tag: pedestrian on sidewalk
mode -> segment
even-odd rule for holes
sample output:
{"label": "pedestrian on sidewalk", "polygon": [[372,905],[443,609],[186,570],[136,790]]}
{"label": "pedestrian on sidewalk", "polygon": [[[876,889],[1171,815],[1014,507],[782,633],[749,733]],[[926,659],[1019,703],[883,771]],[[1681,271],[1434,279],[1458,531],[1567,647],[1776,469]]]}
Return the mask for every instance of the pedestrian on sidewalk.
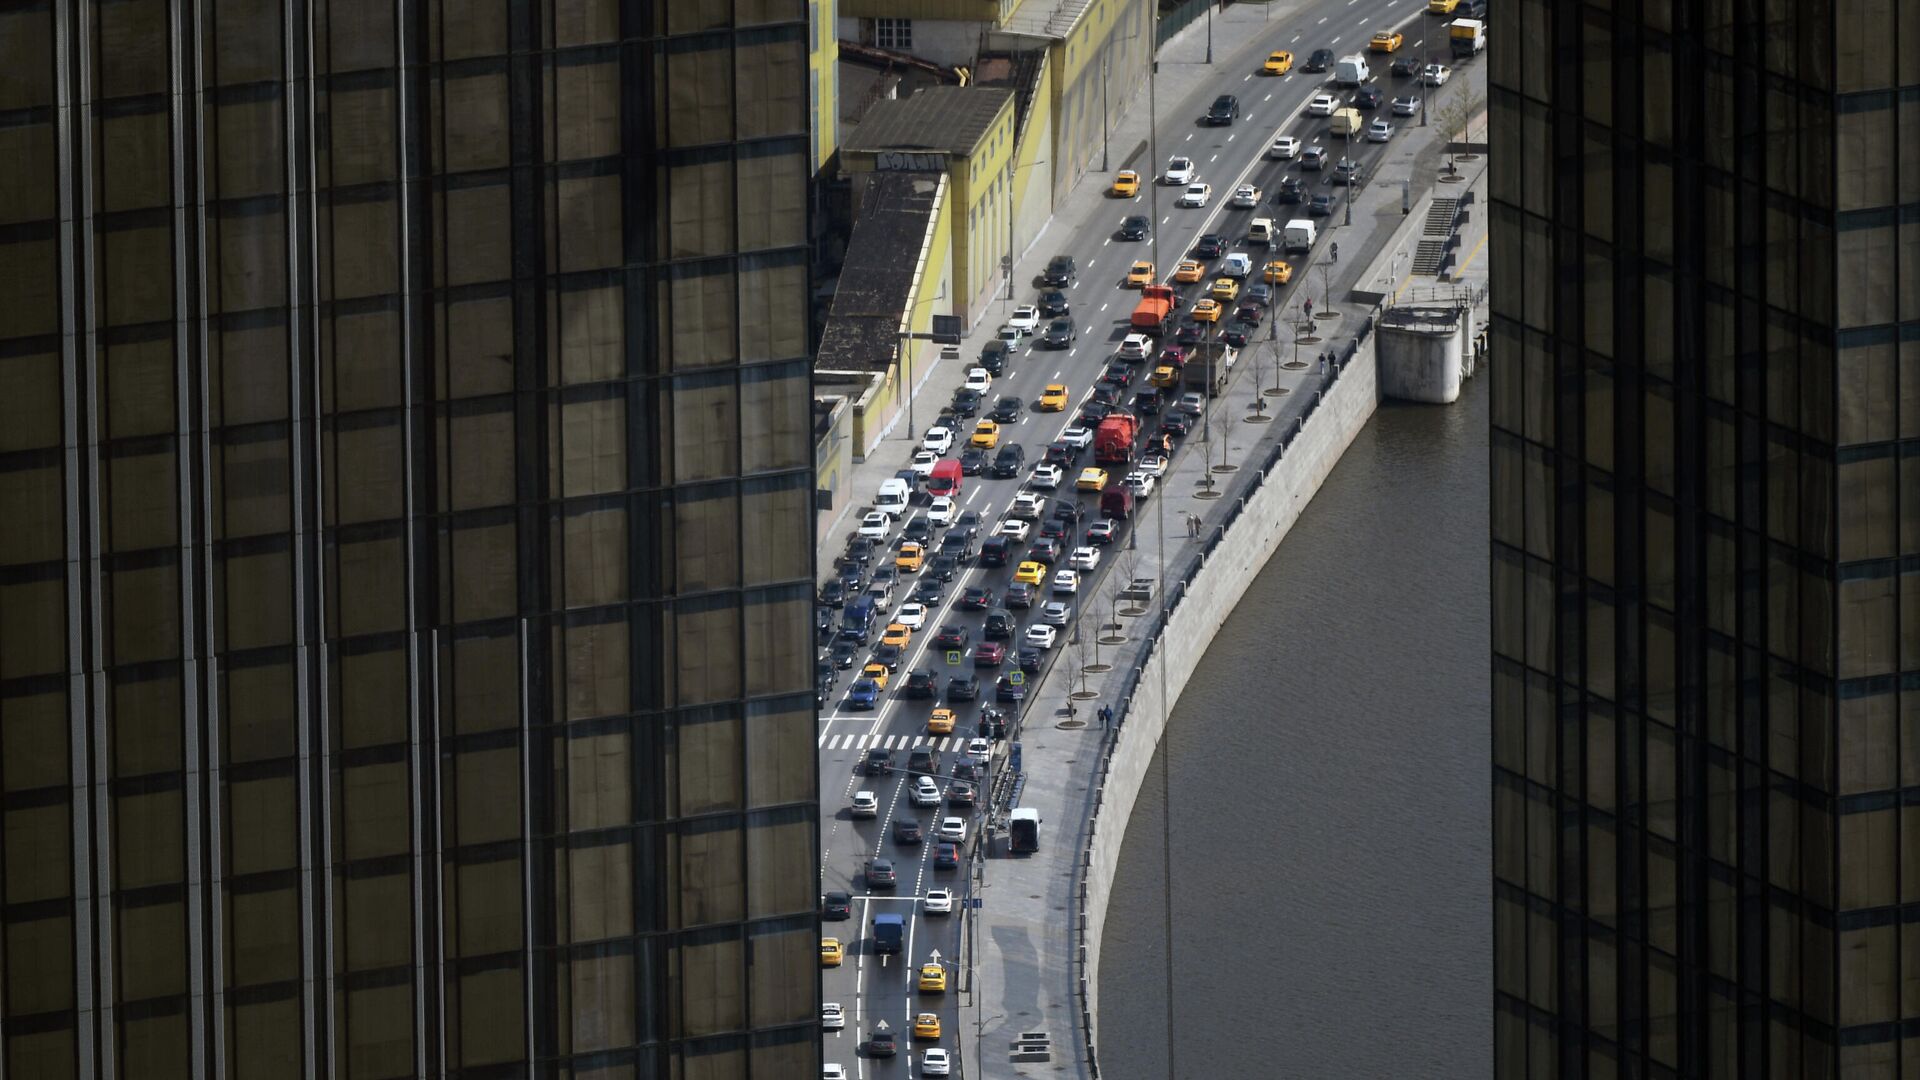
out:
{"label": "pedestrian on sidewalk", "polygon": [[1100,725],[1103,729],[1109,727],[1112,721],[1113,712],[1110,706],[1103,705],[1099,712]]}
{"label": "pedestrian on sidewalk", "polygon": [[1337,262],[1338,258],[1338,246],[1337,242],[1331,243],[1330,252],[1330,262]]}

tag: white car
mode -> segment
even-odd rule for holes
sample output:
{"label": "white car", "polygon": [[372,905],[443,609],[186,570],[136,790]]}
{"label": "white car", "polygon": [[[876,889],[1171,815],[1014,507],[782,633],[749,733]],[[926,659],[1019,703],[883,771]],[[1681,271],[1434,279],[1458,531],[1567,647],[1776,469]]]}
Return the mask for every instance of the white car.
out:
{"label": "white car", "polygon": [[879,802],[875,793],[870,791],[856,791],[852,797],[850,808],[851,816],[857,818],[872,818],[877,817],[879,809]]}
{"label": "white car", "polygon": [[1047,463],[1043,463],[1033,470],[1031,481],[1033,487],[1039,490],[1056,490],[1064,476],[1059,466]]}
{"label": "white car", "polygon": [[1031,523],[1015,518],[1009,518],[1001,523],[994,534],[1007,537],[1015,543],[1025,543],[1031,532]]}
{"label": "white car", "polygon": [[985,394],[992,384],[992,375],[986,369],[977,367],[969,370],[965,375],[964,388]]}
{"label": "white car", "polygon": [[937,782],[930,776],[922,775],[915,778],[915,785],[910,794],[910,801],[917,807],[937,807],[941,800],[941,791]]}
{"label": "white car", "polygon": [[1139,464],[1139,471],[1153,477],[1158,478],[1164,476],[1169,466],[1169,460],[1164,454],[1156,453],[1144,455]]}
{"label": "white car", "polygon": [[1183,156],[1175,156],[1169,160],[1167,167],[1162,177],[1162,182],[1167,185],[1185,185],[1192,181],[1194,174],[1194,165],[1191,159]]}
{"label": "white car", "polygon": [[1040,649],[1050,649],[1057,639],[1058,630],[1054,627],[1043,624],[1032,624],[1027,627],[1024,638],[1026,644]]}
{"label": "white car", "polygon": [[1436,87],[1444,85],[1450,77],[1452,71],[1448,66],[1436,63],[1427,65],[1422,74],[1422,82],[1426,85]]}
{"label": "white car", "polygon": [[1146,360],[1153,348],[1153,341],[1148,335],[1135,333],[1124,336],[1116,354],[1119,359],[1130,361],[1141,361]]}
{"label": "white car", "polygon": [[845,1016],[842,1006],[838,1003],[829,1002],[822,1005],[822,1025],[824,1030],[840,1030],[845,1028]]}
{"label": "white car", "polygon": [[1334,95],[1327,93],[1320,93],[1311,98],[1306,107],[1306,114],[1311,116],[1326,117],[1331,116],[1338,105],[1338,102]]}
{"label": "white car", "polygon": [[1390,106],[1392,113],[1399,116],[1413,116],[1417,114],[1419,107],[1418,99],[1412,96],[1403,96],[1392,99]]}
{"label": "white car", "polygon": [[921,1072],[922,1076],[950,1076],[950,1058],[947,1050],[936,1048],[929,1048],[923,1054]]}
{"label": "white car", "polygon": [[1268,158],[1278,160],[1290,160],[1298,156],[1301,148],[1300,140],[1291,136],[1281,136],[1273,141],[1268,151]]}
{"label": "white car", "polygon": [[892,518],[883,512],[873,511],[864,515],[857,531],[857,536],[877,541],[884,541],[891,531]]}
{"label": "white car", "polygon": [[1211,195],[1211,185],[1203,183],[1194,183],[1188,185],[1185,191],[1177,201],[1177,206],[1189,208],[1203,208],[1208,205]]}
{"label": "white car", "polygon": [[966,838],[966,821],[963,817],[955,816],[942,817],[936,833],[936,840],[964,845]]}
{"label": "white car", "polygon": [[1076,425],[1068,428],[1061,434],[1060,440],[1076,450],[1083,450],[1092,443],[1093,431],[1084,425]]}
{"label": "white car", "polygon": [[988,763],[992,755],[992,744],[988,739],[977,737],[969,740],[967,747],[968,757],[978,764],[984,765]]}
{"label": "white car", "polygon": [[1071,606],[1063,601],[1056,600],[1045,603],[1041,610],[1041,622],[1048,626],[1065,627],[1071,618]]}
{"label": "white car", "polygon": [[1012,517],[1028,521],[1038,520],[1045,508],[1046,498],[1031,492],[1020,492],[1015,498],[1009,508],[1008,514]]}
{"label": "white car", "polygon": [[828,1063],[823,1066],[823,1080],[848,1080],[848,1074],[843,1065]]}
{"label": "white car", "polygon": [[1241,184],[1235,190],[1232,197],[1232,205],[1237,208],[1256,208],[1260,202],[1261,191],[1250,184]]}
{"label": "white car", "polygon": [[917,631],[924,625],[927,613],[927,608],[923,603],[915,602],[906,603],[895,613],[893,621]]}
{"label": "white car", "polygon": [[933,450],[922,448],[915,452],[910,463],[913,472],[923,480],[929,477],[935,464],[941,460],[941,456]]}
{"label": "white car", "polygon": [[959,513],[957,501],[948,496],[939,496],[932,501],[927,514],[928,521],[933,526],[943,528],[950,527]]}
{"label": "white car", "polygon": [[1074,569],[1090,571],[1097,568],[1100,562],[1101,554],[1098,548],[1091,546],[1081,546],[1073,549],[1070,553],[1068,559],[1068,566]]}
{"label": "white car", "polygon": [[1155,486],[1155,479],[1143,473],[1135,471],[1127,474],[1123,480],[1124,487],[1132,493],[1136,500],[1143,500],[1152,494]]}
{"label": "white car", "polygon": [[1366,141],[1383,143],[1389,141],[1392,134],[1392,127],[1390,123],[1384,120],[1375,120],[1369,124],[1366,130]]}
{"label": "white car", "polygon": [[1040,322],[1040,316],[1038,308],[1032,305],[1022,305],[1015,308],[1007,323],[1024,334],[1031,334],[1035,332]]}
{"label": "white car", "polygon": [[928,914],[950,914],[953,909],[953,895],[951,891],[946,889],[935,889],[928,892],[924,900],[924,911]]}
{"label": "white car", "polygon": [[954,434],[951,429],[942,425],[936,425],[925,432],[922,442],[923,447],[943,456],[951,450],[954,440]]}
{"label": "white car", "polygon": [[1071,569],[1062,569],[1055,572],[1052,580],[1051,591],[1054,595],[1073,595],[1077,593],[1079,584],[1079,573]]}

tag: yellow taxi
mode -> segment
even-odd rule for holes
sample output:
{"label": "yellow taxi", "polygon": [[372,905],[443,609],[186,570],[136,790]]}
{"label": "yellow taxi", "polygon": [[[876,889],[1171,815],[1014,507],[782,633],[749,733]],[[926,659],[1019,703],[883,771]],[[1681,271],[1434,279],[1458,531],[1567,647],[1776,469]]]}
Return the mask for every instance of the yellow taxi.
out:
{"label": "yellow taxi", "polygon": [[1210,294],[1213,298],[1226,303],[1234,301],[1239,295],[1239,282],[1232,278],[1222,277],[1214,281],[1210,290]]}
{"label": "yellow taxi", "polygon": [[991,449],[997,446],[1000,432],[998,424],[991,420],[982,420],[977,423],[969,441],[972,446]]}
{"label": "yellow taxi", "polygon": [[1110,195],[1114,197],[1130,198],[1136,196],[1139,190],[1141,181],[1139,173],[1133,170],[1121,170],[1116,174],[1110,190]]}
{"label": "yellow taxi", "polygon": [[1016,583],[1039,585],[1043,583],[1046,575],[1046,568],[1044,564],[1033,561],[1023,561],[1018,565],[1014,577]]}
{"label": "yellow taxi", "polygon": [[1172,365],[1162,365],[1156,367],[1149,379],[1150,385],[1160,388],[1169,388],[1178,384],[1180,375],[1179,369]]}
{"label": "yellow taxi", "polygon": [[1453,15],[1460,0],[1429,0],[1427,7],[1428,14],[1437,15]]}
{"label": "yellow taxi", "polygon": [[862,677],[871,679],[875,682],[877,689],[884,690],[887,685],[890,673],[883,663],[873,662],[866,665],[862,670]]}
{"label": "yellow taxi", "polygon": [[1107,486],[1109,475],[1105,469],[1095,466],[1090,466],[1083,469],[1076,482],[1076,488],[1082,491],[1101,492]]}
{"label": "yellow taxi", "polygon": [[905,542],[901,547],[895,561],[896,568],[903,573],[917,572],[922,567],[925,556],[924,548],[918,542]]}
{"label": "yellow taxi", "polygon": [[1273,51],[1263,65],[1262,70],[1264,74],[1277,76],[1289,73],[1294,59],[1290,51]]}
{"label": "yellow taxi", "polygon": [[1369,49],[1376,52],[1389,53],[1396,51],[1404,43],[1404,38],[1401,33],[1393,31],[1381,31],[1376,33],[1370,38]]}
{"label": "yellow taxi", "polygon": [[1266,263],[1263,273],[1263,280],[1269,284],[1283,285],[1289,283],[1294,269],[1288,262],[1281,260],[1273,260]]}
{"label": "yellow taxi", "polygon": [[1193,319],[1200,322],[1215,323],[1219,320],[1223,308],[1219,302],[1209,298],[1200,300],[1195,303],[1190,313]]}
{"label": "yellow taxi", "polygon": [[956,713],[950,708],[941,707],[934,709],[928,720],[927,728],[930,735],[947,735],[953,732],[956,721]]}
{"label": "yellow taxi", "polygon": [[1200,262],[1191,259],[1179,261],[1174,276],[1174,281],[1182,283],[1194,283],[1203,279],[1204,269]]}
{"label": "yellow taxi", "polygon": [[881,637],[881,644],[897,646],[904,649],[908,645],[912,632],[911,628],[898,622],[888,624]]}
{"label": "yellow taxi", "polygon": [[917,1013],[913,1029],[913,1035],[914,1039],[939,1040],[942,1036],[942,1028],[938,1014],[929,1012]]}
{"label": "yellow taxi", "polygon": [[1125,286],[1130,287],[1141,287],[1154,283],[1155,273],[1155,267],[1152,262],[1143,260],[1133,262],[1125,278]]}
{"label": "yellow taxi", "polygon": [[1068,387],[1064,384],[1055,383],[1046,385],[1038,402],[1040,411],[1054,412],[1063,411],[1068,407]]}
{"label": "yellow taxi", "polygon": [[829,937],[823,937],[820,944],[820,959],[823,967],[839,967],[842,963],[844,954],[842,944],[837,938]]}
{"label": "yellow taxi", "polygon": [[920,992],[926,993],[933,992],[944,993],[947,988],[947,977],[945,969],[938,963],[927,963],[920,968],[917,987]]}

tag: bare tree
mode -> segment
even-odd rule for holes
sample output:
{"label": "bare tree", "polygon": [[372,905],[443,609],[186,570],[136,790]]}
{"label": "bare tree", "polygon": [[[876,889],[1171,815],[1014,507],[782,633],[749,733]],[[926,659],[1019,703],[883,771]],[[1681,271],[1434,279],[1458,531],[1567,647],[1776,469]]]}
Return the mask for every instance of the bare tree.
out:
{"label": "bare tree", "polygon": [[1076,667],[1078,673],[1081,693],[1086,695],[1089,691],[1088,680],[1089,657],[1090,647],[1088,638],[1084,635],[1075,638],[1073,645]]}
{"label": "bare tree", "polygon": [[1114,579],[1114,585],[1110,607],[1112,625],[1118,630],[1119,626],[1117,609],[1122,593],[1131,587],[1138,560],[1137,552],[1132,549],[1123,549],[1117,554]]}
{"label": "bare tree", "polygon": [[1434,113],[1434,122],[1449,145],[1449,170],[1453,168],[1454,155],[1453,144],[1464,140],[1472,122],[1486,105],[1485,94],[1469,93],[1456,94],[1447,104]]}

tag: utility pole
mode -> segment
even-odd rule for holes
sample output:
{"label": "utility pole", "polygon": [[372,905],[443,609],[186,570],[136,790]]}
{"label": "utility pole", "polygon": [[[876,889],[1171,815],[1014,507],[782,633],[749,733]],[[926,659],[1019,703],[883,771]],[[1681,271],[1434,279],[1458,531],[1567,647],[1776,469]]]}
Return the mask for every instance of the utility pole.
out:
{"label": "utility pole", "polygon": [[1206,15],[1206,31],[1207,49],[1205,62],[1209,65],[1214,63],[1213,48],[1212,15],[1216,0],[1207,0]]}

